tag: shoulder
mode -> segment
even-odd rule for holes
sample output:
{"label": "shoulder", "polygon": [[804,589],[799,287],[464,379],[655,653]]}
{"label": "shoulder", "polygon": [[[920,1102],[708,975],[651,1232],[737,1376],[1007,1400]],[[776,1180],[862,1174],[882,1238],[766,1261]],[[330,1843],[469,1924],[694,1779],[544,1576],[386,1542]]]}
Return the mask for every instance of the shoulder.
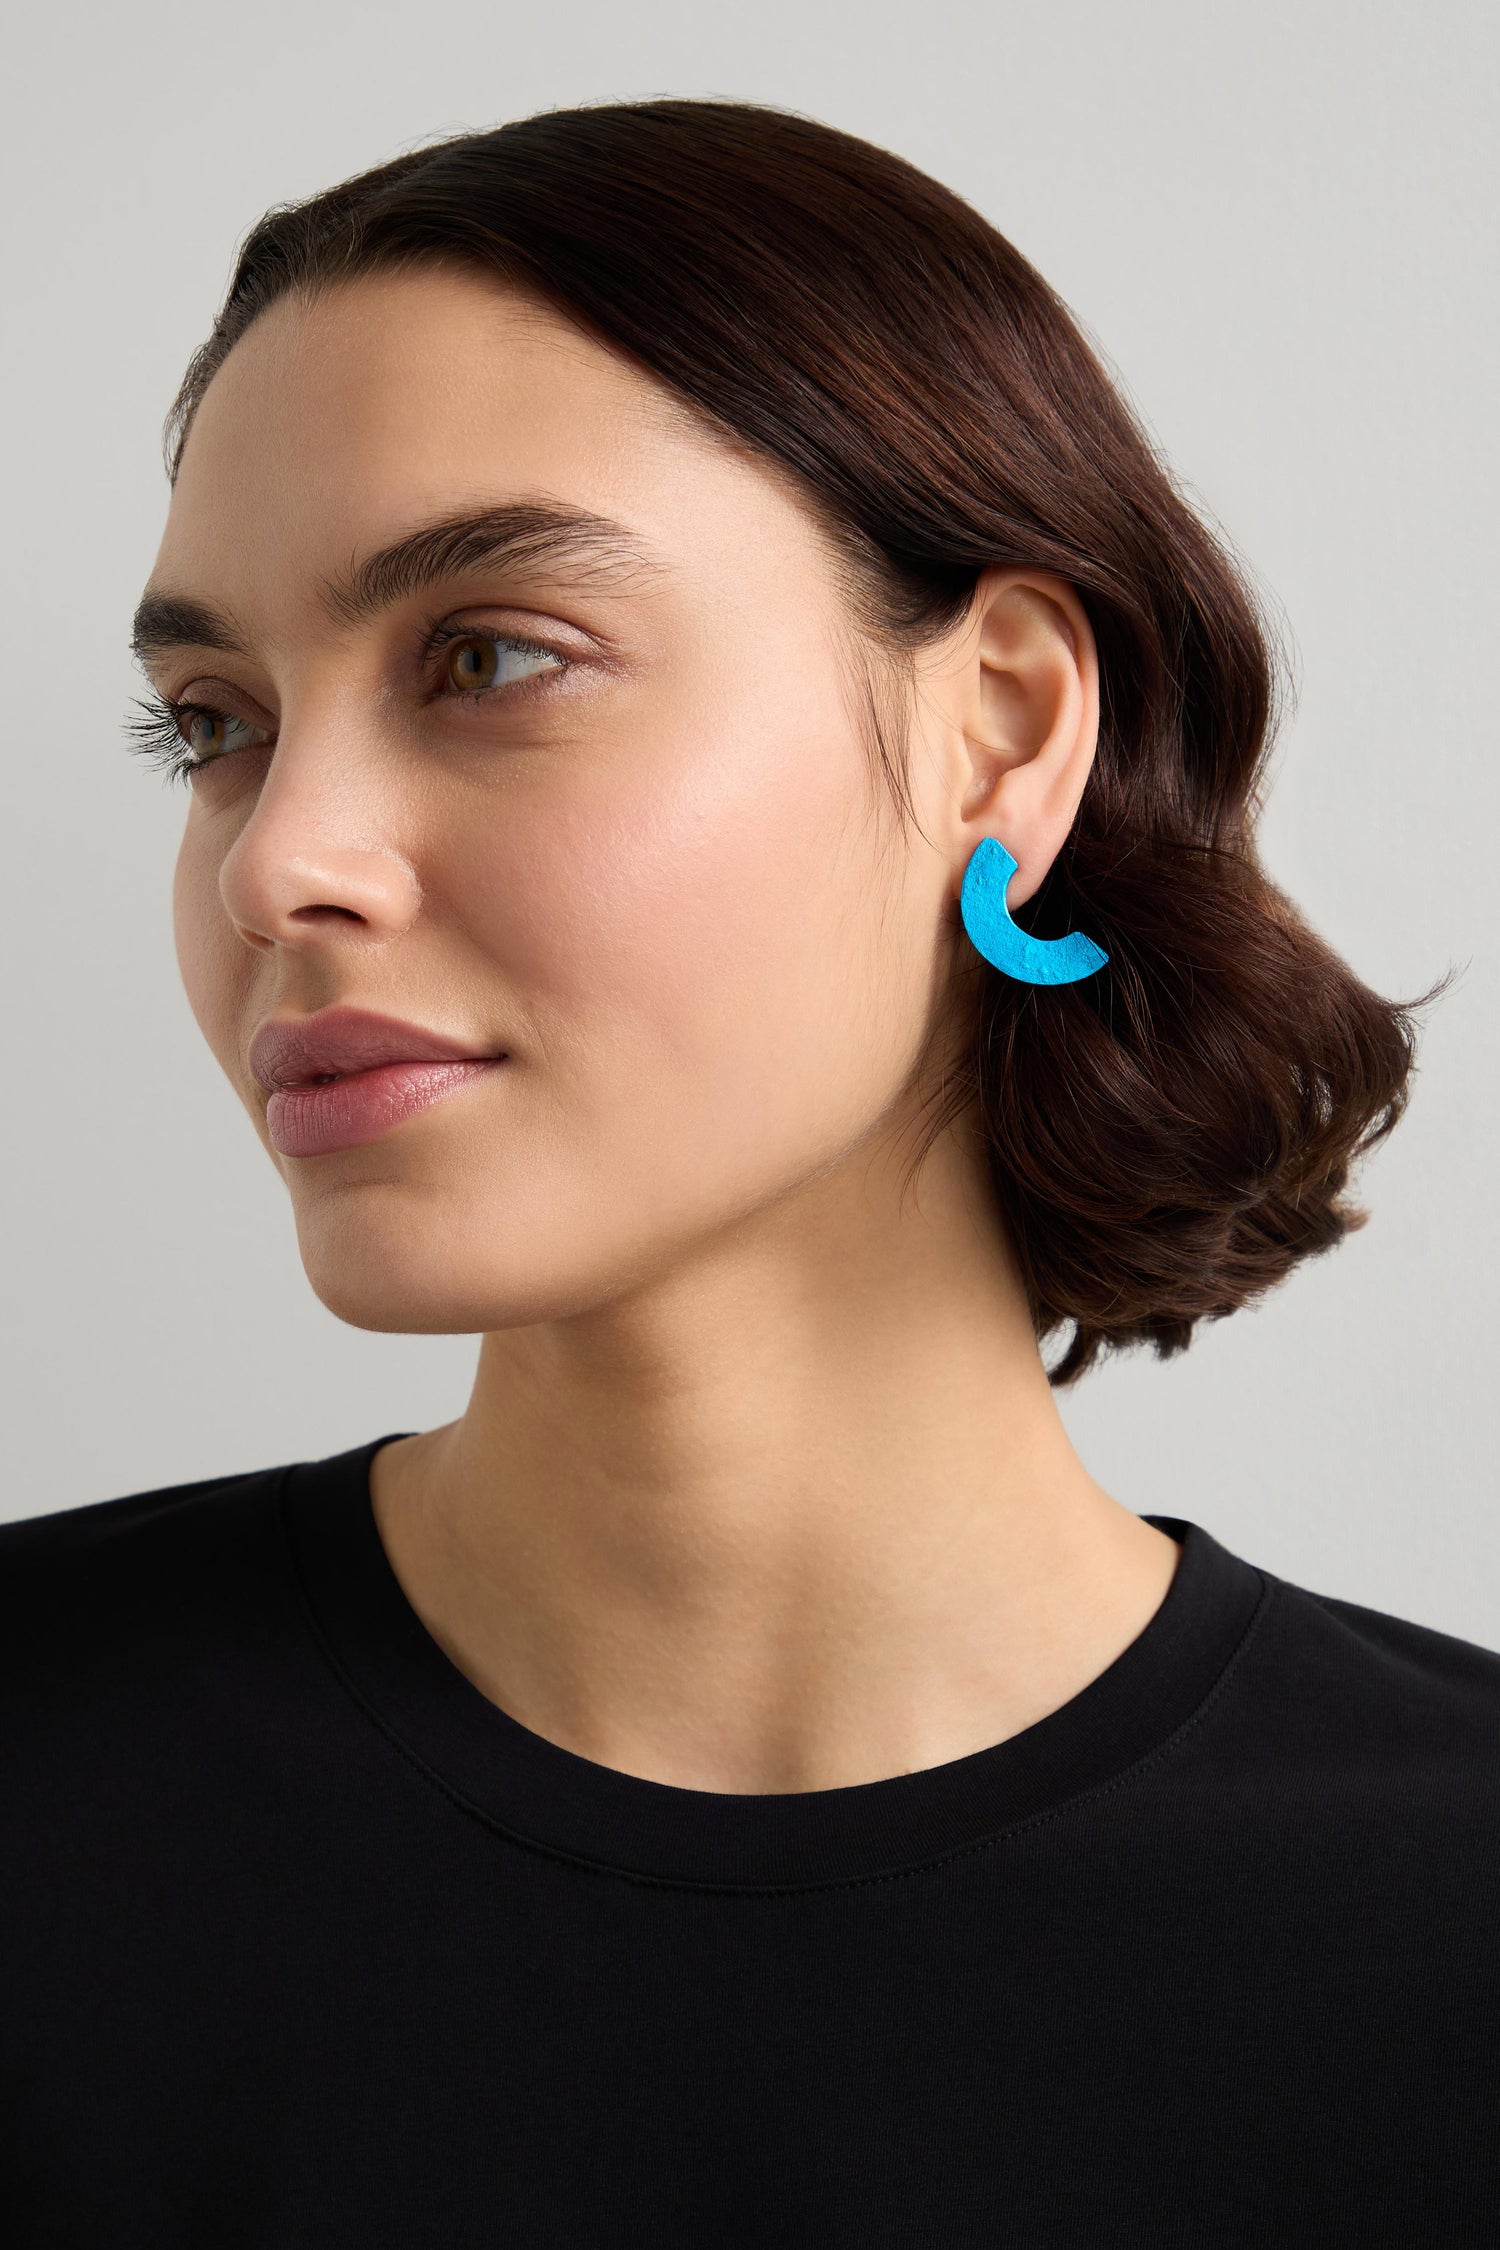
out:
{"label": "shoulder", "polygon": [[0,1526],[0,1862],[10,1868],[13,1915],[3,1929],[45,1927],[56,1903],[73,1916],[109,1918],[117,1888],[149,1896],[194,1865],[259,1786],[274,1793],[286,1765],[318,1737],[331,1681],[310,1633],[281,1513],[285,1464],[127,1494]]}
{"label": "shoulder", "polygon": [[1263,1570],[1270,1592],[1247,1649],[1243,1683],[1255,1708],[1254,1729],[1264,1749],[1329,1795],[1349,1802],[1398,1795],[1415,1808],[1423,1804],[1447,1816],[1482,1807],[1488,1824],[1500,1817],[1500,1651],[1397,1615],[1298,1585]]}
{"label": "shoulder", "polygon": [[131,1493],[0,1525],[0,1691],[33,1688],[54,1673],[76,1678],[94,1669],[113,1669],[124,1653],[147,1663],[174,1648],[180,1656],[185,1638],[222,1628],[226,1615],[247,1602],[279,1554],[276,1501],[285,1468],[275,1466]]}
{"label": "shoulder", "polygon": [[1413,1696],[1443,1707],[1500,1707],[1500,1651],[1414,1620],[1272,1577],[1291,1623],[1327,1663],[1344,1670],[1366,1690],[1378,1689],[1398,1703],[1407,1704]]}
{"label": "shoulder", "polygon": [[60,1576],[75,1580],[120,1568],[158,1563],[165,1557],[217,1542],[233,1525],[263,1506],[286,1471],[284,1464],[125,1494],[46,1514],[0,1523],[0,1582],[9,1590],[22,1586],[36,1588]]}

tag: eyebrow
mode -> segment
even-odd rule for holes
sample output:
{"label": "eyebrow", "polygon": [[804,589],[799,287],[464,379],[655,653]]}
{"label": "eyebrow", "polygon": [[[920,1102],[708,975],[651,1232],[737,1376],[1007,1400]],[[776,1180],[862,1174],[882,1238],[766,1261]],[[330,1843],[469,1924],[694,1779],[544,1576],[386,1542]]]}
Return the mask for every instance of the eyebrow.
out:
{"label": "eyebrow", "polygon": [[[552,566],[564,569],[574,581],[594,590],[624,590],[664,575],[664,567],[627,527],[611,518],[549,502],[511,502],[445,516],[416,527],[383,548],[318,583],[317,598],[331,622],[354,629],[411,596],[456,575],[507,568]],[[173,647],[199,646],[249,657],[249,637],[232,615],[192,596],[148,589],[133,616],[130,646],[139,661]]]}

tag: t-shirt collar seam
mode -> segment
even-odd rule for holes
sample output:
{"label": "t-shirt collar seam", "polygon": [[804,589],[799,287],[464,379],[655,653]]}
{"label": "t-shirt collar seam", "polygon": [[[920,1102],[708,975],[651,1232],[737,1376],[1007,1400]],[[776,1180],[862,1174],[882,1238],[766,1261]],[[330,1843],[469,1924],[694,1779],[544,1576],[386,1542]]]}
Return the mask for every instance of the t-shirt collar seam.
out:
{"label": "t-shirt collar seam", "polygon": [[298,1559],[287,1516],[292,1463],[279,1471],[274,1497],[284,1555],[296,1587],[309,1634],[336,1682],[368,1723],[448,1803],[496,1837],[516,1847],[586,1873],[654,1888],[713,1896],[781,1897],[867,1888],[876,1884],[914,1879],[985,1850],[998,1849],[1027,1832],[1080,1809],[1122,1787],[1168,1755],[1201,1723],[1242,1661],[1270,1605],[1278,1580],[1251,1564],[1262,1589],[1237,1641],[1202,1697],[1169,1734],[1118,1771],[1052,1804],[921,1860],[893,1868],[780,1883],[695,1878],[630,1867],[577,1852],[516,1830],[449,1780],[412,1745],[353,1677],[322,1626]]}

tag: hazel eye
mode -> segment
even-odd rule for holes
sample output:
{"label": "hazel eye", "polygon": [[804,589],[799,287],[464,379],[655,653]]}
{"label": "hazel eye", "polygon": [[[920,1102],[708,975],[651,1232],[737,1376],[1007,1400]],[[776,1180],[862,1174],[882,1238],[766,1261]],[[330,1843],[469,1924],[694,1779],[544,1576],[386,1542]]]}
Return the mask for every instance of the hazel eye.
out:
{"label": "hazel eye", "polygon": [[462,694],[475,694],[517,683],[542,671],[563,669],[560,660],[550,652],[523,641],[503,635],[473,634],[451,645],[444,661],[448,682]]}
{"label": "hazel eye", "polygon": [[181,707],[176,728],[196,764],[210,762],[241,748],[254,745],[250,738],[264,739],[265,730],[232,715],[211,708],[189,704]]}

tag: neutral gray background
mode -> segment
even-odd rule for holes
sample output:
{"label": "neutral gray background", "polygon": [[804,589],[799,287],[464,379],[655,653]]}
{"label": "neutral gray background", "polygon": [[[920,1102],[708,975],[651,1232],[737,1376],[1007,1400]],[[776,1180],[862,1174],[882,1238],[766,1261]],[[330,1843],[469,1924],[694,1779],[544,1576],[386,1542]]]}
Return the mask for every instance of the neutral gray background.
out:
{"label": "neutral gray background", "polygon": [[1294,634],[1300,690],[1263,833],[1270,869],[1377,990],[1406,998],[1457,962],[1464,974],[1430,1020],[1412,1112],[1361,1179],[1371,1225],[1167,1366],[1138,1355],[1088,1379],[1063,1410],[1091,1471],[1132,1508],[1180,1513],[1292,1579],[1500,1647],[1500,1519],[1491,1457],[1497,979],[1495,244],[1500,19],[1489,6],[1090,0],[701,6],[282,0],[246,9],[144,0],[126,9],[32,8],[14,23],[5,124],[7,350],[0,370],[9,467],[5,807],[8,1470],[0,1510],[16,1517],[342,1447],[452,1418],[466,1399],[474,1340],[373,1336],[338,1324],[305,1284],[284,1190],[188,1014],[171,949],[169,879],[185,802],[123,751],[120,719],[138,686],[124,643],[167,508],[159,426],[188,356],[207,331],[239,238],[262,211],[438,135],[585,99],[728,94],[794,107],[895,148],[969,197],[1043,270],[1101,346],[1190,487],[1233,537]]}

